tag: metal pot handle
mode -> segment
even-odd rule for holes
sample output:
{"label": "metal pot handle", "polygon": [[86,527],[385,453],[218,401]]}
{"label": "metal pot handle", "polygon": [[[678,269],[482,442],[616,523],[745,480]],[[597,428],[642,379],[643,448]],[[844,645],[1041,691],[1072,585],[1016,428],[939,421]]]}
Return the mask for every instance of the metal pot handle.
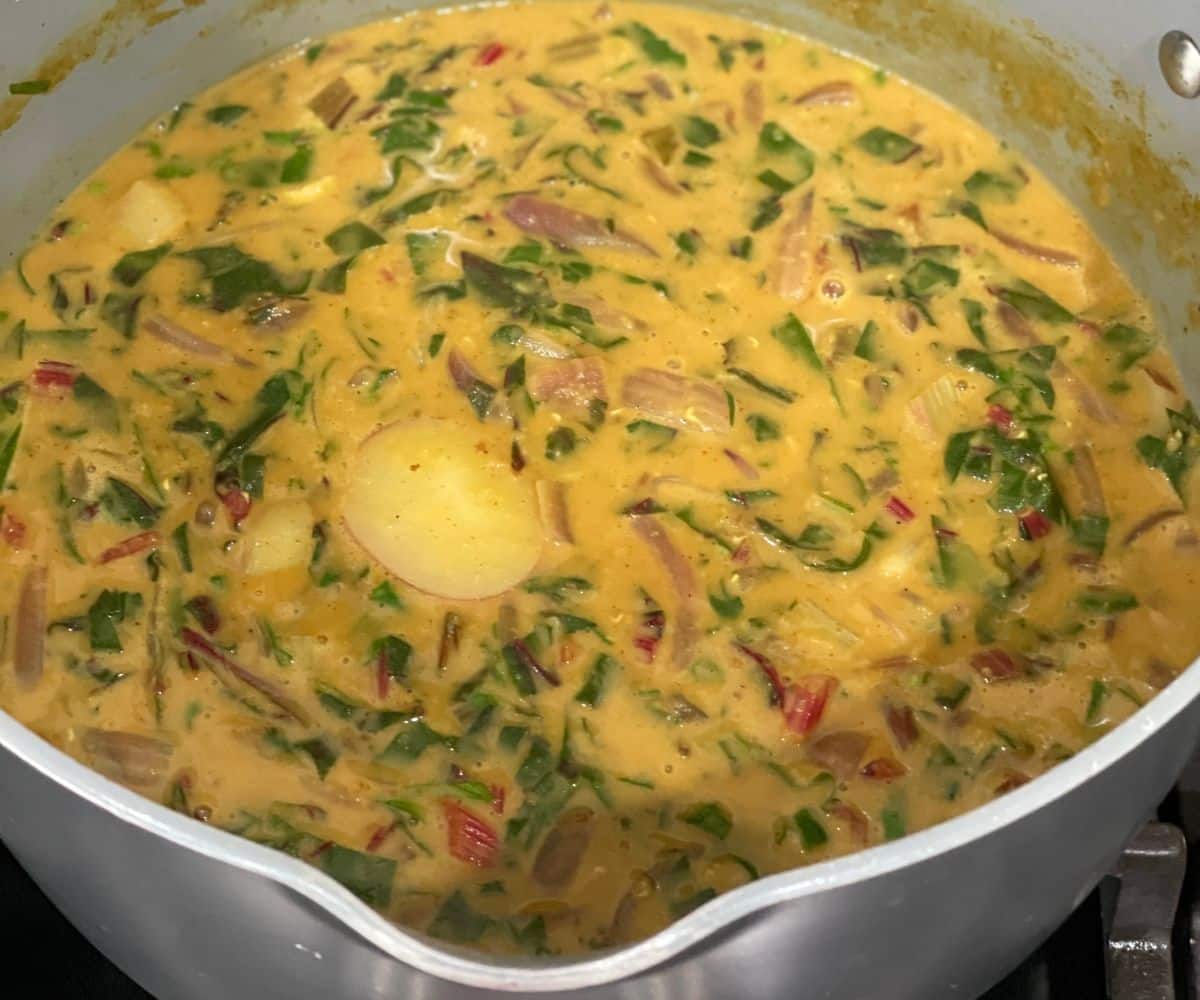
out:
{"label": "metal pot handle", "polygon": [[1176,1000],[1175,975],[1172,954],[1172,932],[1177,904],[1185,876],[1187,849],[1182,830],[1170,824],[1150,821],[1125,848],[1113,873],[1121,881],[1107,933],[1106,968],[1109,996],[1145,1000]]}
{"label": "metal pot handle", "polygon": [[1172,30],[1165,34],[1159,43],[1159,63],[1164,78],[1170,88],[1179,96],[1190,99],[1200,97],[1200,47],[1190,35],[1180,30]]}

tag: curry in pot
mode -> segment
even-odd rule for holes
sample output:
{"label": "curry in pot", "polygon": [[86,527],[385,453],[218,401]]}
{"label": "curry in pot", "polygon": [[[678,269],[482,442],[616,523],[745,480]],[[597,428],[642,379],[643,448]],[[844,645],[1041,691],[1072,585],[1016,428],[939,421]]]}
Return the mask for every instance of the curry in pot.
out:
{"label": "curry in pot", "polygon": [[359,28],[263,62],[162,115],[70,196],[0,283],[0,705],[32,729],[104,774],[193,818],[304,858],[396,922],[490,951],[559,955],[627,943],[758,877],[896,839],[994,799],[1085,747],[1151,699],[1200,649],[1193,599],[1200,562],[1193,505],[1200,426],[1145,303],[1065,199],[1013,149],[928,93],[805,39],[682,7],[564,3],[416,14]]}

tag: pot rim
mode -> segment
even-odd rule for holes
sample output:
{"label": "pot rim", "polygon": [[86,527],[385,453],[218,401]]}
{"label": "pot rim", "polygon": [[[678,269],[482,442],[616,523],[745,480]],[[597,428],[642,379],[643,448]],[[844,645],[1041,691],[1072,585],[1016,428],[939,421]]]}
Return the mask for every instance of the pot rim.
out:
{"label": "pot rim", "polygon": [[677,956],[740,919],[768,907],[872,879],[971,844],[1051,804],[1136,749],[1200,697],[1200,662],[1199,658],[1164,690],[1120,725],[1081,752],[1023,786],[962,815],[887,844],[766,877],[723,894],[645,940],[593,956],[547,963],[495,959],[440,943],[392,923],[330,877],[298,859],[189,818],[123,787],[85,766],[0,710],[0,746],[52,781],[124,821],[186,849],[268,879],[299,893],[389,956],[427,974],[472,987],[536,993],[604,985],[642,973]]}

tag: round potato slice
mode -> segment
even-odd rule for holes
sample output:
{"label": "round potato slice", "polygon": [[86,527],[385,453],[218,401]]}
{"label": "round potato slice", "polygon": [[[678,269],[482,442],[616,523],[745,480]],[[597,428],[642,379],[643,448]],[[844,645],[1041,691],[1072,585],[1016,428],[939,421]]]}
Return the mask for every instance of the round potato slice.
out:
{"label": "round potato slice", "polygon": [[422,591],[449,599],[480,599],[506,592],[530,573],[539,558],[543,540],[533,488],[511,471],[505,445],[480,427],[466,427],[430,418],[390,424],[366,439],[351,462],[343,503],[344,524],[359,544],[389,571]]}

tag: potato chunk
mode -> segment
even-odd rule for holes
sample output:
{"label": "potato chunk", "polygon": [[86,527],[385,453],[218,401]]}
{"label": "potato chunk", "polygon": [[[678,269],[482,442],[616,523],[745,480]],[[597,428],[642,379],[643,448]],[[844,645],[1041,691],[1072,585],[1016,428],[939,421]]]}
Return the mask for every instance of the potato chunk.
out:
{"label": "potato chunk", "polygon": [[313,514],[307,502],[300,500],[286,500],[265,505],[252,514],[246,525],[245,534],[245,572],[249,575],[267,574],[305,564],[310,557],[312,546]]}
{"label": "potato chunk", "polygon": [[187,215],[185,207],[179,198],[164,185],[153,181],[137,180],[116,205],[116,218],[120,234],[130,244],[139,248],[149,248],[161,245],[177,236],[187,222]]}
{"label": "potato chunk", "polygon": [[343,504],[344,522],[352,536],[387,569],[420,590],[448,599],[479,599],[503,593],[521,581],[533,569],[539,557],[543,541],[536,501],[530,484],[511,471],[506,444],[492,431],[429,418],[387,425],[364,442],[351,466]]}

